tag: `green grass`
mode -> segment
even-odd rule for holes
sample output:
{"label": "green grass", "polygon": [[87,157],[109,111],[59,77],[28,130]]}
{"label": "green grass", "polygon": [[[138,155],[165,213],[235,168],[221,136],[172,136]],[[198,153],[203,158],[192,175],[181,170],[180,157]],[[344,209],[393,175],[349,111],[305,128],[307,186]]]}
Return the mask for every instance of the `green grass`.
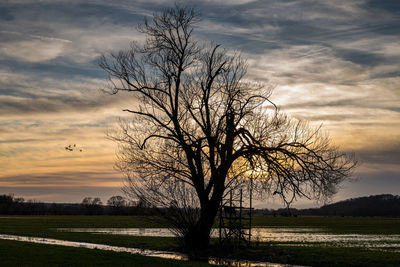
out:
{"label": "green grass", "polygon": [[292,264],[310,266],[358,266],[363,267],[386,266],[400,266],[400,253],[366,250],[358,248],[321,247],[313,247],[289,246],[281,245],[277,246],[266,243],[262,243],[257,247],[242,249],[230,253],[222,252],[217,254],[229,258],[245,258],[251,260],[282,263],[285,264]]}
{"label": "green grass", "polygon": [[293,217],[283,217],[261,216],[254,216],[253,219],[252,225],[258,227],[299,227],[321,228],[325,232],[337,234],[347,234],[351,233],[356,234],[400,234],[400,218],[369,217],[319,217],[315,216]]}
{"label": "green grass", "polygon": [[155,221],[159,221],[158,218],[139,216],[27,216],[25,217],[18,216],[14,217],[0,218],[0,234],[6,234],[17,235],[52,238],[71,241],[97,243],[118,246],[155,249],[160,250],[177,250],[179,245],[176,238],[160,237],[145,237],[101,234],[85,233],[81,233],[57,231],[57,228],[123,228],[146,227],[163,227]]}
{"label": "green grass", "polygon": [[[30,216],[20,217],[0,218],[0,234],[7,234],[53,238],[65,240],[87,242],[120,246],[175,251],[181,249],[177,238],[161,237],[141,237],[105,234],[62,232],[55,230],[59,228],[122,228],[145,227],[162,227],[164,224],[157,223],[154,217],[132,216]],[[288,244],[278,244],[270,242],[254,243],[252,248],[233,251],[218,251],[217,246],[210,250],[212,255],[230,258],[245,259],[316,266],[400,266],[400,253],[384,251],[374,251],[361,248],[348,248],[329,246],[325,244],[310,244],[313,246],[292,246]],[[253,220],[253,226],[260,227],[300,227],[321,228],[325,232],[341,234],[349,233],[362,234],[400,234],[400,218],[378,218],[328,217],[299,217],[295,218],[283,217],[255,216]],[[70,248],[49,246],[7,241],[14,244],[8,249],[1,240],[0,249],[0,265],[5,262],[13,263],[12,255],[13,251],[18,255],[18,250],[29,251],[23,254],[34,258],[36,250],[40,255],[46,255],[47,251],[53,251],[54,255],[61,253],[65,250],[66,255],[70,255],[66,262],[77,260],[77,265],[86,265],[85,260],[97,255],[114,255],[109,257],[119,257],[120,253],[95,251],[78,248]],[[141,266],[153,266],[151,265],[141,265],[141,258],[133,255],[124,254],[119,265],[124,266],[128,258]],[[38,262],[46,263],[46,257],[38,256]],[[11,252],[5,257],[2,250]],[[56,256],[50,263],[57,263]],[[64,264],[61,256],[59,263]],[[16,265],[27,265],[22,262]],[[155,259],[162,262],[166,260],[160,259]],[[168,262],[163,265],[175,264]]]}
{"label": "green grass", "polygon": [[0,266],[87,266],[141,266],[146,267],[159,266],[200,267],[213,266],[203,262],[185,261],[162,259],[154,257],[149,257],[124,253],[80,248],[57,246],[5,240],[0,240]]}

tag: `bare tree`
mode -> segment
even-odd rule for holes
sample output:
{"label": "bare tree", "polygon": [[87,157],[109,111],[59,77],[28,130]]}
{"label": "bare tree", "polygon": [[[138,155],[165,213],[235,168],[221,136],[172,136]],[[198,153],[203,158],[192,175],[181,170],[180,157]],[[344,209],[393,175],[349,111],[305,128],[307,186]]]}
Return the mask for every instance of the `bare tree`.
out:
{"label": "bare tree", "polygon": [[98,206],[102,205],[101,199],[97,197],[95,198],[89,197],[85,197],[82,201],[81,205],[89,205]]}
{"label": "bare tree", "polygon": [[120,196],[111,196],[107,201],[107,205],[117,209],[123,207],[127,206],[127,202],[124,197]]}
{"label": "bare tree", "polygon": [[193,9],[176,7],[154,15],[152,22],[145,21],[138,29],[148,37],[143,45],[133,43],[128,51],[122,51],[101,57],[100,65],[108,74],[112,93],[127,92],[137,100],[137,106],[133,109],[123,109],[133,115],[131,121],[122,121],[120,131],[111,137],[120,144],[117,165],[127,176],[126,192],[154,206],[173,209],[175,213],[170,213],[173,222],[185,226],[180,230],[190,248],[204,248],[209,245],[210,233],[221,199],[228,189],[250,180],[258,191],[280,196],[285,203],[289,203],[298,197],[321,198],[333,194],[337,185],[347,177],[355,165],[354,159],[331,147],[329,139],[321,134],[320,129],[311,129],[306,123],[292,119],[279,111],[276,105],[269,100],[271,88],[244,80],[247,64],[239,54],[228,51],[217,44],[200,44],[194,37],[193,26],[199,19]]}
{"label": "bare tree", "polygon": [[103,204],[100,198],[96,197],[94,198],[90,197],[86,197],[82,200],[81,205],[81,207],[84,209],[87,214],[92,215],[97,214],[101,214],[102,210],[102,204]]}

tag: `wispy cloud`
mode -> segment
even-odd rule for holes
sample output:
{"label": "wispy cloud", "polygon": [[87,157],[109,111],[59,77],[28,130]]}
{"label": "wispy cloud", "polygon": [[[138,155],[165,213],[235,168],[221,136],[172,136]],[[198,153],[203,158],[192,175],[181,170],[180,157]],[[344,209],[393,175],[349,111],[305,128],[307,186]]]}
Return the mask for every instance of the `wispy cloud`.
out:
{"label": "wispy cloud", "polygon": [[[115,126],[117,116],[124,116],[120,109],[137,104],[127,95],[108,96],[99,90],[105,86],[105,75],[96,63],[102,53],[127,48],[132,40],[143,41],[144,36],[138,33],[135,26],[145,18],[175,3],[169,0],[131,1],[124,0],[112,1],[43,1],[19,0],[0,3],[0,171],[1,194],[11,190],[44,199],[68,199],[68,193],[80,198],[85,191],[92,193],[97,183],[104,196],[108,184],[114,193],[118,180],[112,170],[115,145],[105,139],[105,131]],[[304,0],[279,1],[275,0],[198,1],[190,0],[184,4],[196,6],[203,19],[196,27],[196,35],[203,42],[215,41],[230,49],[240,51],[248,61],[248,79],[275,85],[275,91],[271,98],[286,112],[298,118],[311,121],[312,125],[323,125],[330,133],[335,142],[347,150],[355,151],[364,163],[360,173],[368,178],[359,184],[368,192],[372,192],[368,186],[381,176],[389,175],[383,169],[390,168],[390,179],[383,179],[381,188],[388,188],[388,183],[400,175],[397,165],[400,122],[400,65],[400,32],[399,1],[359,0],[350,1],[344,0],[326,1]],[[78,142],[86,152],[81,154],[67,154],[64,146]],[[53,190],[54,194],[36,191],[42,183]],[[72,194],[74,188],[83,187],[84,183],[91,184],[78,195]],[[399,183],[392,185],[400,191]]]}

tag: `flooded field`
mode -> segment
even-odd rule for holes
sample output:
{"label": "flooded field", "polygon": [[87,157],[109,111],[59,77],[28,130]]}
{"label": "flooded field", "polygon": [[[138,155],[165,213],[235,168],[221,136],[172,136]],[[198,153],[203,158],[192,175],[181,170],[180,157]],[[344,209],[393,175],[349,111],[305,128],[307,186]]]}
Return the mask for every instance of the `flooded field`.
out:
{"label": "flooded field", "polygon": [[[254,246],[247,251],[219,253],[215,255],[222,258],[210,258],[209,263],[227,263],[234,266],[288,266],[283,264],[273,264],[269,262],[287,263],[312,266],[322,266],[328,263],[332,266],[399,266],[400,258],[400,218],[369,217],[365,218],[343,217],[300,217],[294,218],[259,216],[253,219],[252,239]],[[151,216],[2,216],[0,220],[0,239],[16,240],[12,243],[0,242],[0,250],[7,251],[13,249],[16,258],[24,247],[28,253],[35,247],[45,262],[47,247],[32,245],[36,243],[55,245],[48,249],[56,254],[65,255],[63,251],[69,251],[69,246],[125,252],[156,257],[161,257],[184,260],[187,256],[173,251],[180,251],[177,240],[169,237],[174,236],[164,224],[159,224]],[[87,252],[75,250],[76,255],[88,255],[92,252]],[[241,262],[229,261],[233,258],[252,260]],[[213,237],[218,237],[218,230],[213,230]],[[123,256],[113,255],[118,260],[122,260]]]}
{"label": "flooded field", "polygon": [[[387,235],[367,234],[339,234],[325,233],[321,228],[287,228],[265,227],[252,228],[252,241],[281,243],[302,246],[316,244],[323,244],[342,247],[361,247],[375,249],[390,249],[393,251],[400,252],[400,234]],[[58,228],[57,231],[76,232],[81,232],[103,234],[142,236],[167,237],[172,237],[175,235],[167,228]],[[218,229],[213,229],[212,233],[212,237],[218,237]]]}

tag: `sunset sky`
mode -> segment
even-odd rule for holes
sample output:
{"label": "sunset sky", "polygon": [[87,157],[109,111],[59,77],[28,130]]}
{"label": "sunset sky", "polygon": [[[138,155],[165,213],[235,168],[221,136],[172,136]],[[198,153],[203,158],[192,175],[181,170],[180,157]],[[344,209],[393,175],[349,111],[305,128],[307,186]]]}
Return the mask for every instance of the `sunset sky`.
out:
{"label": "sunset sky", "polygon": [[[127,48],[132,40],[143,41],[144,37],[136,31],[136,25],[156,12],[172,6],[175,1],[149,0],[138,1],[64,0],[35,1],[17,0],[0,2],[0,194],[14,193],[27,199],[50,202],[80,202],[85,196],[100,197],[105,202],[110,196],[119,194],[124,176],[113,169],[117,145],[106,138],[106,132],[115,128],[118,118],[125,115],[121,110],[136,104],[128,95],[107,95],[101,91],[106,85],[106,75],[98,66],[98,58],[103,53]],[[334,200],[384,193],[400,194],[400,1],[365,0],[231,1],[221,0],[211,1],[184,1],[187,5],[196,7],[203,19],[196,26],[195,34],[200,41],[218,43],[229,49],[239,51],[248,59],[248,79],[276,86],[271,99],[284,111],[295,117],[310,121],[312,125],[323,125],[335,144],[345,151],[354,152],[360,163],[351,182],[345,182]],[[258,206],[277,208],[283,206],[276,200],[268,200]],[[297,207],[317,205],[309,202],[298,202]],[[64,147],[75,144],[77,149],[68,152]]]}

